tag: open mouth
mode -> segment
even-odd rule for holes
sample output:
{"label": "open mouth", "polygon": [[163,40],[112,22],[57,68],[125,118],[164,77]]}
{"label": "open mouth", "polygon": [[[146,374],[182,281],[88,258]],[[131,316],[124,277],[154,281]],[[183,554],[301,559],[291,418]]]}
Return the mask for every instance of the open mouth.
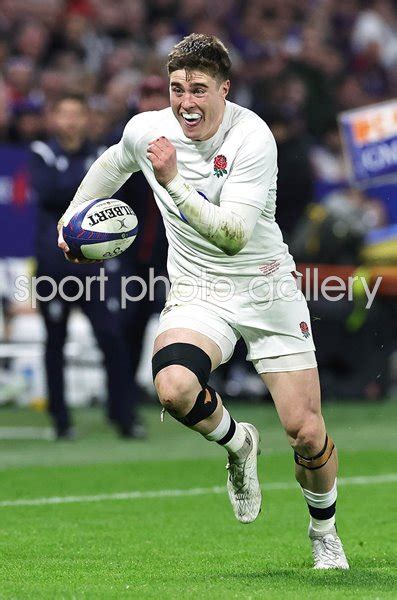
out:
{"label": "open mouth", "polygon": [[187,127],[192,128],[194,127],[201,121],[202,117],[200,114],[196,113],[182,113],[182,116],[183,120]]}

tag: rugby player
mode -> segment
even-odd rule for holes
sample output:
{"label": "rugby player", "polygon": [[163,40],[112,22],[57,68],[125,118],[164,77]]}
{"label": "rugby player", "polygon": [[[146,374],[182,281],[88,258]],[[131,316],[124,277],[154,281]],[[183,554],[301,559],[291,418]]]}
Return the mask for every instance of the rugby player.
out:
{"label": "rugby player", "polygon": [[[207,383],[211,372],[230,358],[237,340],[242,336],[248,348],[248,357],[268,387],[294,453],[296,477],[308,505],[310,517],[309,530],[315,569],[350,568],[335,526],[337,452],[322,418],[319,380],[307,304],[296,283],[296,268],[275,219],[276,203],[277,151],[273,136],[265,122],[251,111],[228,101],[231,64],[228,51],[218,38],[192,33],[175,46],[168,58],[171,108],[135,115],[127,124],[120,142],[106,150],[92,166],[83,180],[70,206],[72,210],[85,201],[112,196],[134,172],[141,170],[152,188],[165,224],[169,244],[168,269],[172,287],[160,320],[152,361],[154,382],[162,407],[183,424],[224,447],[228,455],[227,489],[236,518],[243,523],[255,521],[261,509],[261,490],[257,476],[258,432],[252,424],[236,422],[224,406],[220,397]],[[60,233],[59,245],[67,255],[69,250]]]}

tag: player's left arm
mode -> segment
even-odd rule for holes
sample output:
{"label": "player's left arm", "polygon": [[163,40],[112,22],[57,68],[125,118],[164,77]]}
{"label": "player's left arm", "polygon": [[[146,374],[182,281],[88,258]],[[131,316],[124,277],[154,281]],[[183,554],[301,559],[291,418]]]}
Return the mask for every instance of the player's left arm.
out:
{"label": "player's left arm", "polygon": [[[80,205],[87,201],[102,198],[110,198],[127,180],[132,174],[140,169],[134,154],[134,144],[136,136],[136,127],[135,122],[138,115],[130,120],[125,128],[122,138],[119,143],[110,147],[93,163],[83,179],[69,206],[58,222],[58,247],[62,249],[69,260],[73,260],[69,255],[69,249],[63,237],[62,232],[63,223],[67,220],[68,211],[72,212]],[[74,262],[83,262],[79,259],[73,259]]]}
{"label": "player's left arm", "polygon": [[193,228],[205,238],[228,255],[235,255],[247,245],[260,214],[265,206],[270,186],[276,172],[276,147],[270,131],[264,140],[260,132],[255,132],[246,138],[245,142],[235,159],[228,177],[223,187],[219,206],[206,201],[197,191],[178,174],[175,148],[166,138],[162,137],[150,143],[148,149],[148,157],[152,164],[156,178],[168,192]]}

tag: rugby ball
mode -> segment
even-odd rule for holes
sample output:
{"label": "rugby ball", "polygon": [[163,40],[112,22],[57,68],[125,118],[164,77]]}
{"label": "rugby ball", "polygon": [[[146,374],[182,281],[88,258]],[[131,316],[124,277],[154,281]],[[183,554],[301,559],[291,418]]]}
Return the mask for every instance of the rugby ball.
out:
{"label": "rugby ball", "polygon": [[116,257],[126,250],[133,242],[137,234],[138,228],[137,218],[130,206],[119,200],[110,198],[87,201],[74,209],[68,209],[65,214],[62,234],[74,258],[100,260],[108,259]]}

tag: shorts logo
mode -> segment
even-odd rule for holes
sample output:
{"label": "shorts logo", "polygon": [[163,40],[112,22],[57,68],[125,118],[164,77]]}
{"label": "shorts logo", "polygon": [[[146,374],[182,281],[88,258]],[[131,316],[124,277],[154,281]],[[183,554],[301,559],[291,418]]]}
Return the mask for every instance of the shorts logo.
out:
{"label": "shorts logo", "polygon": [[280,262],[276,260],[274,260],[260,266],[259,269],[262,273],[264,275],[270,275],[277,271],[280,266]]}
{"label": "shorts logo", "polygon": [[299,324],[302,335],[306,338],[308,338],[310,337],[310,333],[309,328],[306,322],[305,323],[304,321]]}
{"label": "shorts logo", "polygon": [[225,156],[223,155],[217,155],[214,159],[214,175],[216,175],[219,179],[219,177],[223,177],[224,174],[227,174],[227,160]]}

